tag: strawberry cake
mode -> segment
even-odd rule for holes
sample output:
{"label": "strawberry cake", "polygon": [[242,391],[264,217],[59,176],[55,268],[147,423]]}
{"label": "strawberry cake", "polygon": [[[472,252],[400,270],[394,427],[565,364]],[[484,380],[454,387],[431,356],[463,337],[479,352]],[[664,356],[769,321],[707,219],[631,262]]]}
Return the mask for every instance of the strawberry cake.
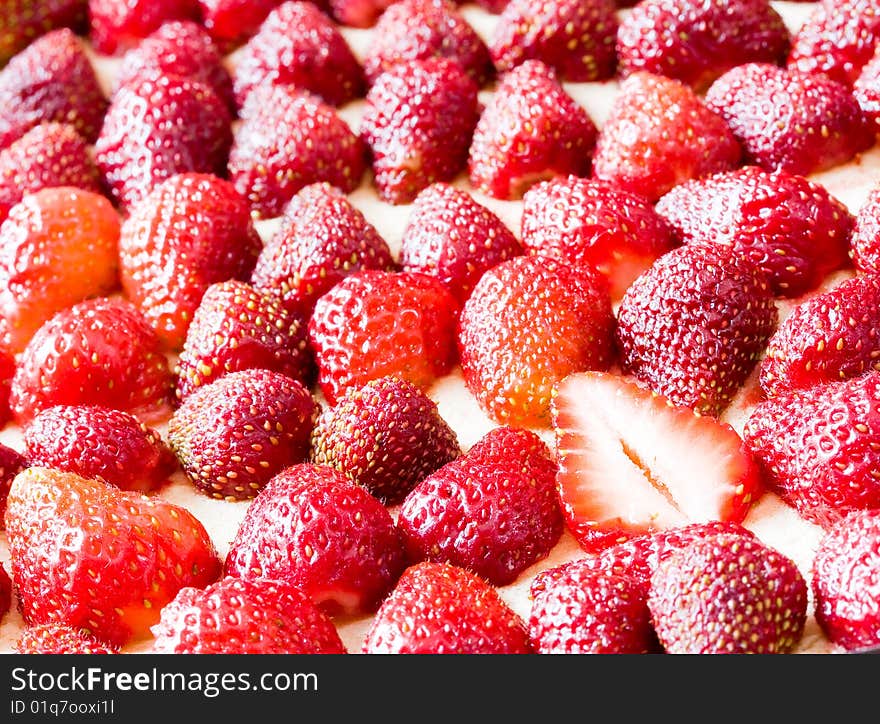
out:
{"label": "strawberry cake", "polygon": [[0,24],[0,651],[30,653],[842,653],[880,647],[880,229],[880,10],[869,0],[807,2],[754,0],[479,0],[54,1],[11,3]]}

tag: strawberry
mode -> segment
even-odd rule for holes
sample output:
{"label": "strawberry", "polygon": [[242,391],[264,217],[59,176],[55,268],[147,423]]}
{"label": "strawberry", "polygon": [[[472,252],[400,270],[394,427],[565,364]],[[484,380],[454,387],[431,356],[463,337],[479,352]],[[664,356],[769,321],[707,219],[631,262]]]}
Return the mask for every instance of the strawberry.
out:
{"label": "strawberry", "polygon": [[655,630],[666,652],[677,654],[782,654],[791,652],[802,637],[806,619],[807,586],[804,578],[792,560],[753,537],[720,534],[696,541],[677,551],[660,563],[652,576],[648,604]]}
{"label": "strawberry", "polygon": [[528,426],[548,426],[550,421],[550,402],[553,386],[569,373],[589,369],[608,369],[614,358],[614,316],[605,278],[588,266],[576,267],[544,256],[520,256],[501,263],[483,274],[461,311],[458,335],[459,356],[465,384],[484,410],[497,422]]}
{"label": "strawberry", "polygon": [[399,255],[402,270],[424,273],[438,278],[448,287],[460,305],[464,303],[483,273],[503,261],[523,254],[523,248],[513,232],[492,210],[475,200],[469,192],[444,182],[437,182],[424,188],[415,198],[403,231]]}
{"label": "strawberry", "polygon": [[347,276],[318,300],[309,323],[309,340],[319,369],[318,380],[321,391],[329,404],[333,405],[348,387],[358,387],[375,378],[390,375],[398,376],[425,389],[436,379],[449,373],[456,361],[455,331],[457,304],[449,291],[438,279],[415,272],[397,272],[363,269]]}
{"label": "strawberry", "polygon": [[609,280],[609,290],[613,300],[618,301],[628,286],[660,256],[678,243],[668,222],[655,212],[654,206],[645,197],[598,180],[567,176],[537,183],[524,194],[521,221],[522,243],[528,252],[552,257],[579,266],[590,266],[602,273]]}
{"label": "strawberry", "polygon": [[185,398],[168,423],[168,440],[188,478],[198,490],[216,499],[245,500],[253,498],[275,474],[288,466],[304,461],[308,457],[310,435],[320,407],[302,383],[279,372],[252,368],[226,374],[195,390]]}
{"label": "strawberry", "polygon": [[375,25],[377,21],[387,8],[394,4],[395,0],[326,0],[333,18],[340,25],[358,28],[369,28]]}
{"label": "strawberry", "polygon": [[832,526],[821,539],[812,562],[811,573],[812,590],[816,603],[816,619],[822,629],[833,643],[847,650],[856,650],[880,645],[880,542],[880,510],[854,511]]}
{"label": "strawberry", "polygon": [[539,435],[528,429],[506,425],[502,425],[491,429],[482,435],[469,449],[467,453],[468,459],[475,464],[488,466],[501,465],[516,468],[536,481],[536,486],[543,489],[554,484],[558,468],[554,453]]}
{"label": "strawberry", "polygon": [[369,147],[374,180],[380,199],[393,204],[410,203],[421,190],[436,181],[450,181],[465,168],[472,135],[479,116],[478,87],[456,61],[440,57],[432,57],[422,60],[414,60],[393,66],[378,77],[369,90],[360,127],[361,136]]}
{"label": "strawberry", "polygon": [[160,183],[144,198],[133,205],[121,228],[119,244],[120,276],[122,287],[129,299],[140,307],[153,328],[169,349],[180,349],[184,342],[188,327],[204,293],[211,284],[231,279],[246,280],[251,274],[263,245],[251,219],[249,205],[229,181],[204,173],[183,173],[173,175]]}
{"label": "strawberry", "polygon": [[232,77],[217,46],[203,26],[191,20],[172,20],[164,23],[124,54],[114,80],[116,88],[135,83],[139,75],[171,75],[187,78],[210,86],[219,98],[223,100],[233,115],[238,111],[233,92]]}
{"label": "strawberry", "polygon": [[591,117],[563,88],[554,71],[539,60],[527,60],[502,76],[495,92],[484,108],[474,131],[468,158],[468,172],[470,183],[475,189],[498,199],[518,199],[534,182],[557,175],[589,176],[598,131]]}
{"label": "strawberry", "polygon": [[88,23],[88,0],[41,0],[37,3],[32,0],[7,0],[0,15],[0,67],[4,66],[14,55],[23,50],[36,38],[59,28],[68,27],[79,33],[84,33]]}
{"label": "strawberry", "polygon": [[232,141],[231,119],[226,105],[210,86],[183,76],[155,75],[137,75],[132,82],[116,91],[94,149],[96,162],[106,184],[116,201],[128,210],[150,193],[154,186],[175,175],[188,172],[223,175]]}
{"label": "strawberry", "polygon": [[27,466],[28,462],[24,456],[16,450],[4,444],[0,443],[0,530],[4,529],[3,517],[5,512],[7,497],[14,477],[23,469]]}
{"label": "strawberry", "polygon": [[20,654],[41,654],[60,655],[67,654],[110,655],[119,653],[119,648],[97,638],[84,629],[80,629],[64,624],[50,623],[27,626],[15,642],[15,651]]}
{"label": "strawberry", "polygon": [[40,327],[21,354],[11,385],[10,404],[17,422],[24,426],[41,410],[56,405],[97,405],[128,411],[149,425],[167,415],[172,397],[172,375],[159,339],[139,309],[128,301],[120,298],[97,297],[76,304],[55,314]]}
{"label": "strawberry", "polygon": [[26,195],[10,209],[7,219],[0,227],[0,314],[4,335],[3,345],[15,353],[22,351],[37,329],[55,313],[89,297],[111,293],[118,285],[118,252],[120,221],[117,213],[108,199],[94,191],[64,186],[45,188]]}
{"label": "strawberry", "polygon": [[149,635],[149,627],[158,621],[160,610],[185,586],[203,587],[217,578],[222,564],[203,525],[189,511],[173,504],[69,473],[31,466],[15,477],[10,491],[5,519],[14,580],[25,624],[34,625],[53,623],[84,629],[97,638],[117,647]]}
{"label": "strawberry", "polygon": [[378,20],[364,52],[363,66],[366,79],[371,84],[384,72],[399,64],[434,57],[445,57],[457,62],[478,86],[483,86],[494,77],[495,71],[486,43],[461,13],[456,3],[451,0],[400,0],[391,4]]}
{"label": "strawberry", "polygon": [[880,447],[880,372],[870,371],[858,377],[815,385],[806,389],[782,393],[756,404],[743,429],[744,442],[764,467],[769,485],[806,520],[826,528],[852,510],[880,509],[880,478],[877,473]]}
{"label": "strawberry", "polygon": [[[0,426],[5,426],[12,416],[11,410],[9,404],[11,382],[15,372],[16,366],[16,362],[15,355],[9,350],[0,345]],[[2,472],[0,472],[0,479],[2,479]],[[2,517],[2,511],[0,511],[0,517]]]}
{"label": "strawberry", "polygon": [[101,178],[92,158],[87,141],[69,123],[45,122],[34,127],[0,152],[0,223],[8,217],[9,210],[27,194],[52,186],[72,186],[101,194]]}
{"label": "strawberry", "polygon": [[177,461],[158,431],[146,425],[133,415],[125,411],[90,405],[60,405],[41,410],[23,430],[27,465],[58,469],[110,484],[125,490],[133,490],[146,493],[161,486],[177,468]]}
{"label": "strawberry", "polygon": [[793,36],[791,49],[787,61],[789,66],[808,73],[821,72],[839,82],[850,85],[854,82],[860,71],[873,54],[880,36],[880,11],[871,0],[823,0],[817,2]]}
{"label": "strawberry", "polygon": [[720,245],[737,253],[742,253],[765,272],[775,296],[796,297],[817,287],[829,273],[847,265],[849,242],[855,220],[847,207],[824,187],[801,176],[781,170],[767,171],[757,166],[745,167],[686,182],[668,192],[656,203],[656,211],[672,225],[679,239],[690,244]]}
{"label": "strawberry", "polygon": [[567,526],[584,550],[597,550],[632,537],[685,526],[690,523],[728,522],[740,524],[763,491],[761,472],[738,434],[727,424],[673,403],[625,378],[607,373],[585,372],[569,376],[560,382],[552,402],[553,424],[559,467],[557,481]]}
{"label": "strawberry", "polygon": [[685,245],[664,254],[627,289],[618,308],[616,336],[622,370],[668,398],[673,404],[691,407],[702,414],[719,415],[725,410],[753,370],[777,324],[778,314],[766,275],[747,259],[714,245]]}
{"label": "strawberry", "polygon": [[465,454],[446,464],[425,478],[407,495],[400,508],[398,524],[404,536],[409,559],[451,563],[473,572],[496,586],[503,586],[513,582],[528,567],[546,557],[559,540],[563,530],[563,522],[553,475],[547,474],[551,452],[523,454],[514,446],[512,454]]}
{"label": "strawberry", "polygon": [[760,382],[762,390],[770,397],[798,389],[858,376],[872,369],[880,370],[880,340],[877,333],[880,320],[880,279],[871,275],[860,275],[843,281],[835,287],[804,300],[795,307],[768,342],[765,355],[760,364]]}
{"label": "strawberry", "polygon": [[675,186],[687,180],[734,168],[740,163],[741,149],[735,137],[721,116],[707,106],[691,87],[677,80],[638,70],[627,76],[622,83],[597,140],[593,161],[593,174],[595,178],[643,195],[653,202]]}
{"label": "strawberry", "polygon": [[246,579],[266,577],[280,580],[301,589],[329,616],[373,612],[394,585],[404,567],[404,553],[400,535],[388,510],[364,489],[350,481],[341,473],[326,466],[305,463],[288,467],[273,478],[247,510],[226,558],[226,573]]}
{"label": "strawberry", "polygon": [[183,19],[198,20],[198,0],[89,0],[89,38],[97,51],[106,55],[119,55],[136,45],[166,21]]}
{"label": "strawberry", "polygon": [[184,589],[162,610],[160,622],[152,628],[155,638],[151,653],[192,654],[345,654],[346,650],[332,621],[316,607],[304,592],[285,583],[269,580],[244,580],[225,576],[203,589],[189,587]]}
{"label": "strawberry", "polygon": [[257,32],[261,24],[275,7],[281,4],[282,0],[198,0],[201,20],[205,28],[221,48],[230,48],[244,42]]}
{"label": "strawberry", "polygon": [[398,504],[413,487],[425,477],[461,454],[457,435],[440,414],[436,403],[422,390],[410,382],[390,376],[375,379],[358,388],[349,388],[333,407],[325,409],[317,421],[312,433],[310,458],[312,462],[334,468],[371,493],[386,505]]}
{"label": "strawberry", "polygon": [[94,142],[98,135],[108,104],[83,41],[68,28],[58,28],[38,38],[19,53],[0,72],[0,148],[4,148],[37,124],[48,121],[70,123],[88,142]]}
{"label": "strawberry", "polygon": [[504,600],[494,588],[472,573],[449,564],[424,562],[407,568],[371,623],[362,646],[364,654],[532,654],[525,622]]}
{"label": "strawberry", "polygon": [[11,607],[13,591],[12,590],[12,582],[2,563],[0,563],[0,622]]}
{"label": "strawberry", "polygon": [[340,106],[362,95],[365,88],[363,69],[338,27],[317,5],[305,1],[287,0],[272,10],[256,32],[238,52],[234,72],[234,87],[236,99],[240,107],[255,87],[265,85],[291,85],[314,94],[331,106]]}
{"label": "strawberry", "polygon": [[853,95],[864,113],[873,124],[875,133],[880,133],[880,43],[878,49],[864,65],[853,83]]}
{"label": "strawberry", "polygon": [[317,300],[351,272],[362,269],[396,270],[397,266],[388,244],[376,229],[342,191],[326,182],[317,182],[301,188],[285,207],[280,227],[265,243],[259,255],[251,277],[254,288],[260,292],[280,295],[282,303],[292,314],[306,320],[311,316]]}
{"label": "strawberry", "polygon": [[880,272],[880,184],[876,188],[870,189],[865,199],[858,208],[850,241],[850,254],[853,263],[857,270],[870,274]]}
{"label": "strawberry", "polygon": [[[366,169],[367,163],[365,145],[333,108],[316,97],[289,86],[268,85],[254,90],[240,113],[243,122],[237,127],[229,157],[228,174],[238,191],[248,199],[254,217],[272,217],[281,215],[285,206],[301,188],[315,182],[326,181],[347,194],[358,187]],[[273,133],[266,133],[267,128],[273,129]]]}
{"label": "strawberry", "polygon": [[726,72],[711,84],[705,95],[705,104],[723,118],[743,148],[743,161],[771,170],[782,169],[794,174],[807,175],[828,169],[848,161],[874,144],[875,130],[870,120],[861,109],[848,87],[826,76],[764,63],[746,63]]}
{"label": "strawberry", "polygon": [[278,372],[310,386],[314,364],[307,346],[307,328],[303,318],[288,311],[275,295],[259,292],[244,281],[230,280],[209,285],[194,313],[175,370],[177,376],[176,393],[179,400],[226,374],[244,369],[261,368]]}
{"label": "strawberry", "polygon": [[769,0],[645,0],[637,4],[621,22],[617,38],[617,50],[623,75],[639,71],[675,78],[702,92],[718,77],[735,66],[750,62],[784,63],[790,47],[790,33],[782,17]]}
{"label": "strawberry", "polygon": [[575,82],[598,81],[612,78],[616,69],[617,57],[615,45],[618,27],[616,3],[612,0],[542,0],[537,3],[532,0],[511,0],[500,13],[492,33],[489,46],[492,60],[499,72],[506,73],[528,59],[540,60],[554,70],[560,80]]}

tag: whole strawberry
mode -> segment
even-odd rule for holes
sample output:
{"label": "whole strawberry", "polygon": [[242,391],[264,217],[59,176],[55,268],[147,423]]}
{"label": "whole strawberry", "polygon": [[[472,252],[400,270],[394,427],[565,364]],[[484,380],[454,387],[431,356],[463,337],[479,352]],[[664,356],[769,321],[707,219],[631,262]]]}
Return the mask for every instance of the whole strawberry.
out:
{"label": "whole strawberry", "polygon": [[302,382],[275,371],[253,368],[228,373],[197,389],[185,397],[168,422],[168,440],[188,478],[196,488],[216,499],[245,500],[253,498],[275,474],[287,467],[308,459],[310,434],[320,408]]}
{"label": "whole strawberry", "polygon": [[403,573],[394,589],[385,600],[371,623],[363,644],[363,654],[532,654],[525,622],[501,597],[496,589],[474,574],[450,564],[424,562],[410,567]]}
{"label": "whole strawberry", "polygon": [[198,20],[198,0],[88,0],[89,20],[89,38],[97,51],[106,55],[119,55],[136,45],[166,21],[185,19]]}
{"label": "whole strawberry", "polygon": [[517,257],[501,263],[485,272],[476,285],[461,311],[458,335],[459,356],[465,384],[486,412],[497,422],[528,426],[549,426],[551,397],[554,385],[569,373],[590,369],[606,370],[614,360],[614,317],[606,281],[600,273],[587,266],[575,267],[547,257],[530,255]]}
{"label": "whole strawberry", "polygon": [[870,274],[880,272],[880,183],[874,188],[870,189],[866,197],[859,207],[857,211],[850,241],[850,254],[853,263],[857,270]]}
{"label": "whole strawberry", "polygon": [[179,591],[176,597],[163,608],[160,621],[151,628],[155,638],[150,652],[172,654],[345,654],[346,650],[332,621],[316,607],[304,592],[283,582],[266,579],[246,580],[230,577],[224,577],[203,589],[188,587]]}
{"label": "whole strawberry", "polygon": [[183,345],[188,328],[206,290],[212,284],[232,279],[248,280],[263,245],[253,223],[248,203],[227,180],[204,173],[185,173],[174,175],[160,183],[148,195],[133,206],[122,225],[119,243],[119,257],[121,285],[127,297],[140,308],[167,348],[178,351]]}
{"label": "whole strawberry", "polygon": [[4,12],[0,14],[0,67],[6,64],[12,57],[25,48],[36,38],[58,28],[68,27],[78,33],[84,33],[88,23],[88,0],[42,0],[38,3],[28,0],[8,0],[4,5]]}
{"label": "whole strawberry", "polygon": [[5,520],[14,580],[26,625],[57,623],[83,629],[111,645],[120,646],[149,635],[150,626],[158,621],[161,609],[185,586],[204,587],[216,579],[222,569],[215,548],[202,524],[185,508],[70,473],[30,466],[16,477],[10,490]]}
{"label": "whole strawberry", "polygon": [[375,610],[395,584],[405,564],[401,537],[388,510],[367,491],[330,467],[305,463],[291,466],[274,476],[247,510],[226,558],[226,573],[246,579],[272,578],[300,588],[323,610],[332,616],[368,613]]}
{"label": "whole strawberry", "polygon": [[5,511],[8,494],[14,477],[23,469],[27,466],[28,462],[26,458],[18,451],[5,444],[0,443],[0,530],[4,530],[4,523],[3,518]]}
{"label": "whole strawberry", "polygon": [[72,654],[102,655],[119,653],[119,647],[98,639],[85,629],[75,628],[65,624],[48,623],[30,626],[24,629],[16,641],[14,647],[16,652],[20,654],[49,654],[53,655]]}
{"label": "whole strawberry", "polygon": [[628,288],[618,308],[616,335],[622,369],[676,404],[692,407],[702,414],[718,415],[728,406],[756,365],[770,336],[776,329],[778,314],[766,276],[755,264],[718,246],[685,245],[664,254]]}

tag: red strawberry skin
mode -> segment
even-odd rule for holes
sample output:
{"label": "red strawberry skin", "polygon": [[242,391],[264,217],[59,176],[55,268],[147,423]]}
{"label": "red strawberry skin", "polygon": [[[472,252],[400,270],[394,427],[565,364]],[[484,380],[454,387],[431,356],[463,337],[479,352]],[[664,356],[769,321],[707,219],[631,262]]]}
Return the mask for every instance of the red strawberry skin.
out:
{"label": "red strawberry skin", "polygon": [[405,565],[401,536],[388,510],[364,489],[351,482],[341,473],[327,466],[305,463],[289,467],[274,477],[249,507],[228,553],[225,566],[227,574],[247,579],[266,577],[280,580],[301,589],[329,616],[373,612],[395,584]]}
{"label": "red strawberry skin", "polygon": [[44,0],[36,4],[31,0],[10,0],[4,4],[4,12],[0,18],[0,66],[4,66],[14,55],[23,50],[36,38],[58,28],[68,27],[81,34],[86,31],[88,22],[88,0]]}
{"label": "red strawberry skin", "polygon": [[44,654],[59,655],[66,654],[103,655],[119,653],[119,648],[98,639],[83,629],[79,629],[63,624],[48,623],[27,627],[21,634],[15,644],[15,651],[20,654]]}
{"label": "red strawberry skin", "polygon": [[385,10],[393,4],[395,0],[327,0],[332,17],[342,25],[357,28],[369,28],[374,26]]}
{"label": "red strawberry skin", "polygon": [[8,574],[2,564],[0,564],[0,622],[10,609],[12,600],[12,582]]}
{"label": "red strawberry skin", "polygon": [[870,274],[880,272],[880,187],[870,190],[857,212],[850,241],[850,253],[853,264],[857,270]]}
{"label": "red strawberry skin", "polygon": [[853,84],[853,95],[864,113],[872,121],[875,132],[880,132],[880,52],[875,51],[874,55],[865,63]]}
{"label": "red strawberry skin", "polygon": [[244,42],[258,31],[260,25],[274,8],[281,4],[282,0],[198,0],[201,19],[204,26],[220,47],[236,46]]}
{"label": "red strawberry skin", "polygon": [[27,459],[18,451],[4,444],[0,443],[0,530],[4,530],[4,523],[3,518],[6,506],[6,502],[11,485],[14,478],[28,463]]}
{"label": "red strawberry skin", "polygon": [[197,0],[89,0],[89,37],[98,52],[108,55],[118,55],[138,44],[140,40],[146,37],[166,21],[185,19],[198,20]]}
{"label": "red strawberry skin", "polygon": [[363,646],[363,653],[393,654],[532,654],[525,622],[508,606],[495,589],[477,576],[463,569],[448,564],[424,562],[409,567],[401,576],[396,586],[378,611],[368,631]]}
{"label": "red strawberry skin", "polygon": [[5,519],[14,579],[26,625],[59,623],[85,629],[98,638],[116,647],[149,635],[149,627],[159,620],[159,611],[185,586],[203,587],[216,579],[222,566],[210,538],[201,523],[184,508],[71,474],[32,466],[15,477],[9,496]]}
{"label": "red strawberry skin", "polygon": [[204,589],[188,587],[179,591],[175,599],[163,608],[160,622],[152,628],[155,638],[151,653],[182,654],[346,654],[346,650],[332,621],[316,607],[304,592],[285,583],[271,580],[245,580],[225,576]]}

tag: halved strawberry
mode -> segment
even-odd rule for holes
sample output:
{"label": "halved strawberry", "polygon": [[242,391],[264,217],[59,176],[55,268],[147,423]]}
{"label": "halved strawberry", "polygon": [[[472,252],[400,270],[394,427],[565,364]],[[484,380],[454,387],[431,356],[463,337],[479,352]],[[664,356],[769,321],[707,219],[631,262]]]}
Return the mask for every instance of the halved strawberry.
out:
{"label": "halved strawberry", "polygon": [[80,34],[85,34],[88,22],[88,0],[41,0],[37,3],[32,0],[7,0],[0,15],[0,67],[6,64],[14,55],[23,50],[36,38],[58,28],[68,27]]}
{"label": "halved strawberry", "polygon": [[198,20],[198,9],[197,0],[89,0],[89,38],[97,51],[106,55],[118,55],[134,46],[166,21],[182,19]]}
{"label": "halved strawberry", "polygon": [[607,373],[587,372],[570,375],[560,382],[552,402],[553,424],[559,466],[558,485],[568,528],[585,550],[597,550],[627,538],[695,523],[718,521],[740,523],[763,492],[760,469],[733,428],[713,418],[696,414],[692,409],[676,405],[625,378]]}
{"label": "halved strawberry", "polygon": [[100,640],[84,629],[77,628],[64,624],[50,623],[27,626],[21,633],[14,645],[15,651],[20,654],[63,655],[63,654],[102,655],[119,653],[119,647]]}

